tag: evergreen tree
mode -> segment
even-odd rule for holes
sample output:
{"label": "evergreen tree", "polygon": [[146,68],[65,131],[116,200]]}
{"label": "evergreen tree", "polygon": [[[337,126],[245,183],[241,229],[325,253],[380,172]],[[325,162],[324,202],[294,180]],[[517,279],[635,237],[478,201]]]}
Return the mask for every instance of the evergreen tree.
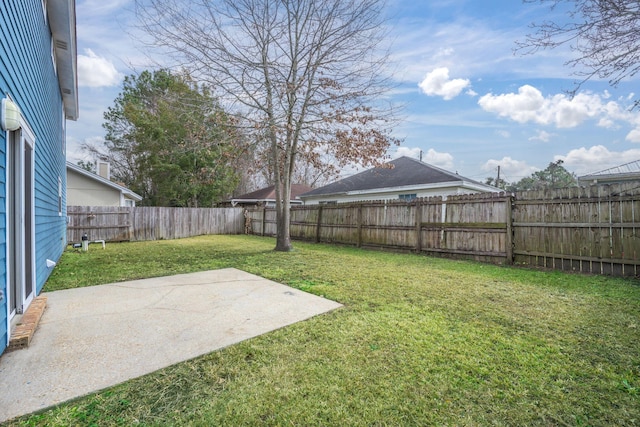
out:
{"label": "evergreen tree", "polygon": [[546,189],[553,189],[577,186],[577,178],[575,174],[569,172],[562,166],[563,162],[562,160],[550,163],[546,169],[535,172],[528,177],[526,177],[517,182],[510,185],[506,188],[510,191],[541,190]]}
{"label": "evergreen tree", "polygon": [[232,193],[238,180],[233,161],[243,149],[241,136],[237,132],[234,119],[223,110],[206,86],[200,86],[186,74],[174,74],[165,69],[153,72],[145,71],[138,75],[132,75],[125,78],[122,91],[104,115],[105,141],[106,152],[98,153],[100,157],[110,161],[112,177],[143,196],[143,205],[162,206],[206,207],[214,205]]}

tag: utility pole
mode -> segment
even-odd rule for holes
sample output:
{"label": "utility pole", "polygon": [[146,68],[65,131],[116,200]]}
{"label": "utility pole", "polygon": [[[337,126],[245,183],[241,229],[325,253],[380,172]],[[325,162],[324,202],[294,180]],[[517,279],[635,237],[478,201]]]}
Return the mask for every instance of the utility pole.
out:
{"label": "utility pole", "polygon": [[500,165],[498,165],[497,168],[497,177],[495,185],[497,187],[499,187],[500,181]]}
{"label": "utility pole", "polygon": [[423,152],[421,149],[420,151],[419,159],[422,163],[423,154]]}

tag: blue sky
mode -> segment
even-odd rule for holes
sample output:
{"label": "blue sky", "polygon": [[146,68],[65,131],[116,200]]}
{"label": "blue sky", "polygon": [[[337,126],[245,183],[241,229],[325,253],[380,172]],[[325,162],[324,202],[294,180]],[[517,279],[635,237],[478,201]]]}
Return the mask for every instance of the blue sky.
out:
{"label": "blue sky", "polygon": [[[574,88],[573,70],[563,64],[572,57],[567,48],[525,56],[514,53],[515,43],[529,32],[528,24],[546,19],[563,19],[562,10],[551,11],[537,4],[524,4],[517,0],[437,0],[421,2],[405,0],[389,0],[388,13],[394,88],[392,93],[393,101],[403,106],[402,120],[394,132],[404,142],[390,151],[392,157],[403,155],[418,157],[421,151],[424,161],[477,180],[496,175],[499,164],[502,178],[512,182],[546,167],[550,162],[562,159],[566,168],[579,176],[640,159],[640,111],[628,111],[634,99],[639,96],[637,79],[624,82],[614,89],[605,81],[591,81],[583,85],[575,97],[569,97],[565,92]],[[78,149],[82,142],[95,142],[104,137],[102,114],[120,92],[123,76],[148,68],[151,63],[141,46],[136,42],[132,0],[76,0],[78,49],[80,119],[69,123],[67,129],[68,159],[73,162],[87,157]]]}

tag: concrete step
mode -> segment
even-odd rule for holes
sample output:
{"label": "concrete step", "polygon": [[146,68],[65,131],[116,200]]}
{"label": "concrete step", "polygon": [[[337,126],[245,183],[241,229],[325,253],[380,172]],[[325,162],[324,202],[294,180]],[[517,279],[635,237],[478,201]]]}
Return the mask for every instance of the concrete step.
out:
{"label": "concrete step", "polygon": [[46,307],[47,297],[42,295],[35,298],[29,306],[11,333],[9,344],[6,351],[12,351],[28,347],[31,341]]}

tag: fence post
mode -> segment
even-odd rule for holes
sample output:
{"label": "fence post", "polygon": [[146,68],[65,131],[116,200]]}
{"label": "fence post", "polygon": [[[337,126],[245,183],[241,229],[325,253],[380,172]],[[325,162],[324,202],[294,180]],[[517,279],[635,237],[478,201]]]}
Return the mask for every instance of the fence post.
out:
{"label": "fence post", "polygon": [[441,229],[440,234],[440,248],[445,250],[446,246],[445,242],[446,244],[445,238],[446,234],[445,225],[447,217],[447,196],[442,196],[441,199],[441,219],[440,217],[441,222],[440,229]]}
{"label": "fence post", "polygon": [[127,235],[127,239],[128,241],[132,241],[132,237],[134,234],[134,220],[135,216],[134,211],[137,208],[133,207],[130,207],[128,211],[128,222]]}
{"label": "fence post", "polygon": [[266,218],[266,207],[263,207],[262,210],[262,223],[261,232],[261,236],[265,236]]}
{"label": "fence post", "polygon": [[321,231],[321,225],[323,206],[319,204],[316,232],[316,243],[320,243]]}
{"label": "fence post", "polygon": [[357,215],[357,246],[358,248],[362,247],[362,233],[363,211],[362,204],[361,202],[358,206]]}
{"label": "fence post", "polygon": [[505,247],[506,257],[506,264],[510,265],[513,264],[514,258],[514,251],[513,228],[513,213],[512,213],[514,197],[513,195],[507,195],[505,203],[506,203],[505,215],[506,227],[506,237],[505,241],[506,249]]}
{"label": "fence post", "polygon": [[415,216],[416,238],[416,247],[415,249],[416,253],[420,253],[422,248],[422,207],[421,198],[416,198],[415,209],[416,209]]}

